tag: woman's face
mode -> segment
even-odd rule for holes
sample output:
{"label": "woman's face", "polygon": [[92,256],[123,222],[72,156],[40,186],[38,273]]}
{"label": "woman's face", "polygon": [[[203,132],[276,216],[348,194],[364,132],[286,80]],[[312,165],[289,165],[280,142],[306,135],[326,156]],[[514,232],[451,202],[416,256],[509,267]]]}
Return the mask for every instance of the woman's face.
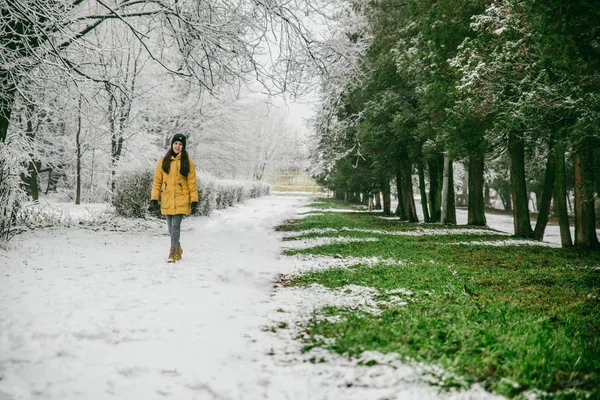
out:
{"label": "woman's face", "polygon": [[172,146],[173,150],[176,154],[178,154],[182,151],[183,147],[183,145],[181,142],[177,141],[175,141]]}

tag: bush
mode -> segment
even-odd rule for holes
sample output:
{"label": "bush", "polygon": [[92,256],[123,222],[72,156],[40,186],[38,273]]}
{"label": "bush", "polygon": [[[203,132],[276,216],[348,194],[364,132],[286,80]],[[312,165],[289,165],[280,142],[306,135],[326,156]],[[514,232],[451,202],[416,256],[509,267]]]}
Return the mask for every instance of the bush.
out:
{"label": "bush", "polygon": [[217,196],[216,183],[215,179],[204,173],[202,176],[198,178],[198,191],[199,205],[197,215],[208,216],[216,209],[217,201]]}
{"label": "bush", "polygon": [[147,215],[150,203],[150,199],[153,181],[153,171],[137,171],[135,172],[124,172],[117,178],[116,185],[116,190],[113,201],[113,204],[118,215],[131,218],[143,218]]}
{"label": "bush", "polygon": [[227,181],[223,180],[218,182],[216,186],[217,193],[216,194],[216,205],[217,209],[224,209],[228,207],[232,206],[238,202],[242,201],[244,198],[237,195],[236,191],[243,191],[243,187],[242,187],[240,182],[232,181]]}
{"label": "bush", "polygon": [[247,193],[247,197],[252,198],[256,198],[261,196],[270,194],[270,185],[262,182],[258,182],[254,181],[253,182],[249,182],[248,186],[246,188]]}
{"label": "bush", "polygon": [[261,196],[270,194],[270,185],[262,182],[250,181],[226,180],[218,180],[208,173],[203,172],[198,174],[199,207],[198,214],[206,216],[210,215],[213,211],[227,208],[250,198],[256,198]]}
{"label": "bush", "polygon": [[[228,180],[219,180],[205,172],[198,172],[197,179],[199,204],[196,215],[209,216],[215,210],[225,209],[250,198],[256,198],[270,193],[270,185],[260,182]],[[144,218],[148,213],[153,180],[153,171],[124,172],[117,177],[116,193],[114,197],[113,204],[118,215],[133,218]]]}
{"label": "bush", "polygon": [[234,200],[236,203],[241,202],[244,200],[244,188],[242,187],[237,187],[235,190],[235,198]]}

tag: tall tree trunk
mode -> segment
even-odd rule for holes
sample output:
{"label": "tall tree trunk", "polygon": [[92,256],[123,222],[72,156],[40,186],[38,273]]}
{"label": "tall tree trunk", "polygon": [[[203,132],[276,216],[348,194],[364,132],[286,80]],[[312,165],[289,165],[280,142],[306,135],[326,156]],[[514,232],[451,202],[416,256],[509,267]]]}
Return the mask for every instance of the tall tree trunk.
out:
{"label": "tall tree trunk", "polygon": [[424,222],[429,223],[430,219],[427,202],[427,197],[425,183],[424,165],[423,164],[422,159],[419,159],[417,166],[419,179],[419,186],[421,198],[421,202],[424,219]]}
{"label": "tall tree trunk", "polygon": [[111,199],[113,198],[116,186],[115,178],[116,174],[116,168],[118,153],[118,134],[116,131],[116,100],[113,93],[114,90],[107,82],[104,87],[109,95],[108,102],[108,115],[109,129],[111,137],[111,158],[110,181]]}
{"label": "tall tree trunk", "polygon": [[578,145],[574,152],[575,188],[575,246],[579,248],[584,248],[588,249],[597,248],[599,244],[595,227],[594,191],[593,190],[593,147],[590,139],[583,139]]}
{"label": "tall tree trunk", "polygon": [[[28,168],[28,185],[33,202],[39,200],[38,168],[38,163],[34,159],[34,153],[30,151],[29,155]],[[28,103],[26,109],[26,136],[30,138],[32,143],[33,143],[36,133],[34,127],[33,120],[35,113],[35,107],[32,103]]]}
{"label": "tall tree trunk", "polygon": [[549,146],[549,152],[547,157],[544,183],[539,201],[538,215],[535,226],[533,237],[537,240],[543,240],[545,229],[549,220],[550,209],[554,187],[556,172],[556,157],[554,153],[554,144],[551,139]]}
{"label": "tall tree trunk", "polygon": [[542,201],[543,193],[543,187],[539,188],[538,188],[532,192],[535,194],[535,202],[533,202],[534,212],[540,212],[541,204],[543,200]]}
{"label": "tall tree trunk", "polygon": [[456,205],[455,199],[456,199],[454,187],[455,187],[454,182],[453,162],[451,160],[447,168],[449,168],[448,181],[447,209],[447,219],[446,224],[451,224],[456,225]]}
{"label": "tall tree trunk", "polygon": [[470,156],[469,160],[468,175],[468,225],[483,226],[487,225],[485,213],[484,182],[484,154],[476,154]]}
{"label": "tall tree trunk", "polygon": [[442,161],[440,160],[441,154],[440,156],[434,157],[428,160],[429,178],[430,187],[429,190],[429,205],[431,222],[440,222],[441,214],[441,175]]}
{"label": "tall tree trunk", "polygon": [[398,164],[396,168],[396,186],[398,201],[397,207],[395,211],[395,215],[403,221],[407,220],[406,210],[405,208],[405,204],[402,187],[402,176],[400,164]]}
{"label": "tall tree trunk", "polygon": [[484,184],[484,203],[485,207],[490,207],[491,205],[490,187],[488,184]]}
{"label": "tall tree trunk", "polygon": [[498,193],[502,201],[503,205],[505,211],[513,211],[511,194],[510,190],[506,190],[508,191],[503,191]]}
{"label": "tall tree trunk", "polygon": [[382,209],[381,198],[381,192],[379,191],[374,194],[375,200],[375,208],[376,210],[380,210]]}
{"label": "tall tree trunk", "polygon": [[48,176],[47,180],[48,179],[45,192],[43,193],[46,195],[48,195],[52,180],[53,180],[53,172],[51,168],[47,168]]}
{"label": "tall tree trunk", "polygon": [[442,189],[441,212],[441,216],[440,221],[442,224],[446,224],[448,219],[448,197],[449,175],[450,171],[449,170],[451,161],[447,155],[444,155],[444,159],[443,163],[444,167],[443,170]]}
{"label": "tall tree trunk", "polygon": [[92,147],[92,152],[90,166],[90,179],[89,190],[90,194],[88,199],[91,201],[95,201],[94,177],[95,158],[95,154],[96,150],[93,148]]}
{"label": "tall tree trunk", "polygon": [[528,194],[526,186],[525,169],[524,141],[514,133],[511,133],[509,137],[509,144],[508,146],[510,157],[511,194],[513,206],[514,236],[524,238],[530,238],[534,235],[531,226],[528,205]]}
{"label": "tall tree trunk", "polygon": [[[19,17],[7,19],[4,10],[0,9],[3,19],[0,29],[0,46],[7,49],[13,60],[18,60],[15,66],[21,73],[0,68],[0,142],[5,143],[7,136],[12,112],[20,76],[25,76],[34,67],[29,62],[23,63],[19,61],[35,59],[35,50],[40,47],[40,40],[46,41],[47,37],[36,30],[36,23],[46,23],[43,13],[37,13],[41,7],[54,7],[54,5],[29,3],[25,8],[18,13]],[[16,7],[14,2],[7,2],[8,7]]]}
{"label": "tall tree trunk", "polygon": [[76,193],[75,204],[78,205],[81,203],[81,154],[82,156],[80,139],[81,129],[81,115],[82,95],[80,95],[78,105],[77,125],[76,136]]}
{"label": "tall tree trunk", "polygon": [[567,203],[566,177],[565,170],[565,158],[563,145],[556,143],[554,149],[556,162],[555,163],[555,190],[556,208],[559,219],[559,223],[561,240],[561,244],[563,248],[572,247],[573,245],[570,231],[570,227]]}
{"label": "tall tree trunk", "polygon": [[415,205],[413,188],[412,181],[412,165],[410,161],[403,161],[401,164],[401,169],[402,179],[401,183],[402,189],[402,197],[404,202],[404,206],[406,214],[406,219],[410,222],[418,222],[418,218]]}
{"label": "tall tree trunk", "polygon": [[14,100],[16,92],[16,87],[10,83],[10,77],[8,72],[4,70],[0,70],[0,86],[2,93],[0,96],[0,143],[4,143],[6,141],[8,129],[10,124],[11,117]]}
{"label": "tall tree trunk", "polygon": [[391,190],[389,180],[386,176],[383,180],[382,184],[383,206],[383,214],[386,215],[391,215]]}
{"label": "tall tree trunk", "polygon": [[[462,174],[461,179],[460,187],[462,188],[460,196],[456,196],[456,202],[457,206],[462,207],[468,208],[468,192],[469,194],[468,185],[468,174]],[[465,170],[468,172],[469,163],[467,159],[463,164]]]}
{"label": "tall tree trunk", "polygon": [[32,159],[28,163],[29,184],[28,184],[32,200],[35,201],[39,200],[39,192],[38,175],[36,163]]}

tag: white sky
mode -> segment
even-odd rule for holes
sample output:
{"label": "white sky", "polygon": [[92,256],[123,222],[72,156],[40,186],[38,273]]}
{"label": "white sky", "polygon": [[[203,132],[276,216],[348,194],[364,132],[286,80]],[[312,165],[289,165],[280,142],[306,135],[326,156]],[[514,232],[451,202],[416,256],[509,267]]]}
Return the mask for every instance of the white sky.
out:
{"label": "white sky", "polygon": [[[365,360],[378,359],[383,366],[357,367],[356,362],[319,350],[301,355],[301,342],[294,339],[301,331],[296,322],[308,320],[314,308],[327,304],[350,304],[370,308],[373,300],[371,290],[352,286],[350,294],[317,286],[307,289],[274,287],[273,282],[279,274],[289,274],[332,265],[335,260],[321,257],[285,257],[281,255],[283,234],[274,231],[273,227],[305,210],[306,197],[267,196],[203,217],[185,218],[182,227],[183,262],[166,264],[169,241],[163,221],[119,220],[108,229],[56,228],[26,232],[12,239],[10,251],[0,249],[0,400],[33,399],[245,399],[476,399],[499,399],[476,386],[467,391],[446,393],[427,383],[430,378],[422,373],[422,367],[401,364],[394,355],[364,354]],[[69,206],[61,209],[76,218],[87,219],[99,213],[95,205]],[[494,218],[496,227],[511,228],[510,218]],[[288,328],[270,332],[264,328],[287,322]],[[311,364],[307,359],[324,356],[327,363]]]}
{"label": "white sky", "polygon": [[316,105],[315,103],[311,104],[307,102],[288,102],[287,104],[290,111],[290,119],[300,122],[304,119],[308,119],[314,116],[315,112],[314,108]]}

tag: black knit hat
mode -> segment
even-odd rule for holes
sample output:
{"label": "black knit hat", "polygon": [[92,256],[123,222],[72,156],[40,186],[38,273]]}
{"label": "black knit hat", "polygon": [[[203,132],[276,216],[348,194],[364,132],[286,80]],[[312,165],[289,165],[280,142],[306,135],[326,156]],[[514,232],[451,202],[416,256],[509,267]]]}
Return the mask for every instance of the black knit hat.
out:
{"label": "black knit hat", "polygon": [[186,136],[182,134],[175,134],[171,141],[171,146],[172,146],[174,142],[178,141],[182,143],[183,147],[183,150],[185,150],[186,144]]}

